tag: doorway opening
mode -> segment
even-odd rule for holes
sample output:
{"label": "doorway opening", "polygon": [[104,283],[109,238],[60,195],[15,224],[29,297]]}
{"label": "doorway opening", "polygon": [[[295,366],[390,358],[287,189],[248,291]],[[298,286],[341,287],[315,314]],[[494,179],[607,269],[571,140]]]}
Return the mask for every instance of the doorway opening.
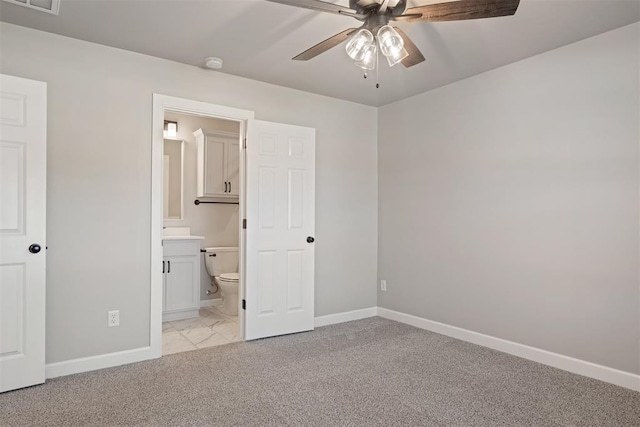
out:
{"label": "doorway opening", "polygon": [[243,256],[244,238],[241,225],[244,218],[244,161],[242,150],[248,120],[253,118],[253,112],[154,94],[152,192],[152,269],[150,342],[154,357],[231,343],[244,339],[244,312],[240,309],[244,293]]}
{"label": "doorway opening", "polygon": [[241,123],[237,121],[166,110],[164,116],[163,165],[163,256],[165,264],[163,282],[162,355],[227,344],[240,341],[239,318],[239,295],[240,213],[239,196]]}

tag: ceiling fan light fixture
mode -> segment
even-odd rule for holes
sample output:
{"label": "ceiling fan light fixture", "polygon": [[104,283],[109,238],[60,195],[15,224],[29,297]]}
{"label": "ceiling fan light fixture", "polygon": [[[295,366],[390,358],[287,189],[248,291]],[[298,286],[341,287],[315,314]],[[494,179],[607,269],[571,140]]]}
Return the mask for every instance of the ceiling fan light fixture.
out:
{"label": "ceiling fan light fixture", "polygon": [[387,55],[386,58],[389,65],[391,67],[399,63],[404,59],[409,56],[409,54],[407,50],[403,48],[402,49],[396,52],[392,55]]}
{"label": "ceiling fan light fixture", "polygon": [[404,49],[404,41],[403,39],[394,28],[389,25],[382,25],[377,32],[377,37],[380,47],[381,52],[388,58],[390,57],[397,57]]}
{"label": "ceiling fan light fixture", "polygon": [[367,51],[371,45],[375,45],[375,40],[373,35],[370,31],[365,29],[360,29],[349,41],[346,46],[346,51],[349,57],[355,61],[362,61]]}
{"label": "ceiling fan light fixture", "polygon": [[355,62],[355,65],[365,70],[375,70],[377,61],[377,47],[375,43],[371,43],[366,49],[362,60]]}
{"label": "ceiling fan light fixture", "polygon": [[[354,18],[364,23],[360,28],[349,28],[328,38],[306,50],[292,59],[299,61],[307,61],[347,41],[346,52],[358,67],[368,70],[379,68],[378,59],[381,51],[391,67],[401,62],[407,69],[425,61],[425,57],[408,35],[399,27],[389,25],[390,21],[421,22],[459,21],[510,16],[516,13],[521,0],[349,0],[349,6],[336,5],[336,0],[266,0],[277,3]],[[408,8],[408,3],[429,3]],[[36,0],[5,0],[23,2]],[[375,56],[375,68],[370,60]],[[375,55],[371,54],[373,43]]]}

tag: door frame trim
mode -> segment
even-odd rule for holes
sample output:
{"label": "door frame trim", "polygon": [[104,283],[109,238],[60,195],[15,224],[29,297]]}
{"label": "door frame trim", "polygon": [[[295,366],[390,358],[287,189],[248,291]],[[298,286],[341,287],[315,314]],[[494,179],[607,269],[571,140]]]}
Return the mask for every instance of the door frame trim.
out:
{"label": "door frame trim", "polygon": [[[162,356],[162,275],[161,268],[163,255],[162,246],[163,208],[163,191],[162,184],[164,111],[168,110],[179,113],[193,114],[235,121],[240,123],[240,136],[241,140],[246,137],[247,121],[255,118],[255,112],[188,99],[175,97],[154,93],[152,98],[153,110],[152,123],[151,182],[150,277],[150,315],[149,340],[151,351],[151,358],[158,358]],[[244,170],[244,152],[240,143],[240,179],[239,218],[240,272],[244,266],[244,231],[240,225],[245,213]],[[239,288],[239,301],[244,297],[244,276],[242,273]],[[244,312],[239,317],[241,338],[244,339]]]}

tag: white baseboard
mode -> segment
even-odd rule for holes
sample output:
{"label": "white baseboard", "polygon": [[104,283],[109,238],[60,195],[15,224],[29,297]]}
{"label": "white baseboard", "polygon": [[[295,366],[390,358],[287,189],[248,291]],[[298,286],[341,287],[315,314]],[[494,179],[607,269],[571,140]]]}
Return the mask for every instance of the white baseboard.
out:
{"label": "white baseboard", "polygon": [[148,360],[153,358],[151,347],[144,347],[135,349],[76,359],[55,363],[45,365],[45,375],[47,379],[68,375],[111,367]]}
{"label": "white baseboard", "polygon": [[[318,327],[371,317],[378,316],[486,347],[574,373],[607,382],[640,392],[640,375],[622,371],[582,360],[487,335],[415,316],[379,307],[371,307],[358,310],[316,317],[314,323]],[[136,349],[54,363],[46,365],[46,378],[51,378],[138,362],[155,358],[149,346]],[[206,300],[208,305],[218,305],[217,300]]]}
{"label": "white baseboard", "polygon": [[162,314],[162,323],[188,319],[195,318],[199,317],[199,308],[194,309],[183,310],[171,312],[167,312]]}
{"label": "white baseboard", "polygon": [[380,307],[377,307],[377,315],[381,317],[396,321],[472,343],[564,370],[634,390],[640,391],[640,375],[634,374],[544,350],[457,327]]}
{"label": "white baseboard", "polygon": [[371,307],[363,309],[351,311],[316,317],[315,316],[314,323],[315,327],[318,327],[360,319],[376,316],[377,311],[377,307]]}
{"label": "white baseboard", "polygon": [[[150,346],[136,349],[76,359],[55,363],[47,364],[45,368],[46,379],[85,372],[153,359],[154,357]],[[376,316],[376,306],[364,309],[317,317],[314,323],[316,327]],[[221,299],[214,299],[210,300],[201,300],[200,306],[214,306],[223,304]]]}
{"label": "white baseboard", "polygon": [[222,298],[213,298],[215,299],[200,300],[200,307],[220,306],[222,305]]}

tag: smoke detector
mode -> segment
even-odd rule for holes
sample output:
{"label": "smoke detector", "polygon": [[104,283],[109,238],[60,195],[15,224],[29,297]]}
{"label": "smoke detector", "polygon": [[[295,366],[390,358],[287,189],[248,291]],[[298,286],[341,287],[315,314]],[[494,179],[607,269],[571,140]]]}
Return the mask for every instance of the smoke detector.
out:
{"label": "smoke detector", "polygon": [[205,64],[206,68],[217,70],[221,69],[223,65],[223,61],[221,58],[215,57],[209,57],[205,58]]}
{"label": "smoke detector", "polygon": [[26,7],[32,9],[56,15],[59,15],[60,0],[4,0],[5,2],[20,6]]}

